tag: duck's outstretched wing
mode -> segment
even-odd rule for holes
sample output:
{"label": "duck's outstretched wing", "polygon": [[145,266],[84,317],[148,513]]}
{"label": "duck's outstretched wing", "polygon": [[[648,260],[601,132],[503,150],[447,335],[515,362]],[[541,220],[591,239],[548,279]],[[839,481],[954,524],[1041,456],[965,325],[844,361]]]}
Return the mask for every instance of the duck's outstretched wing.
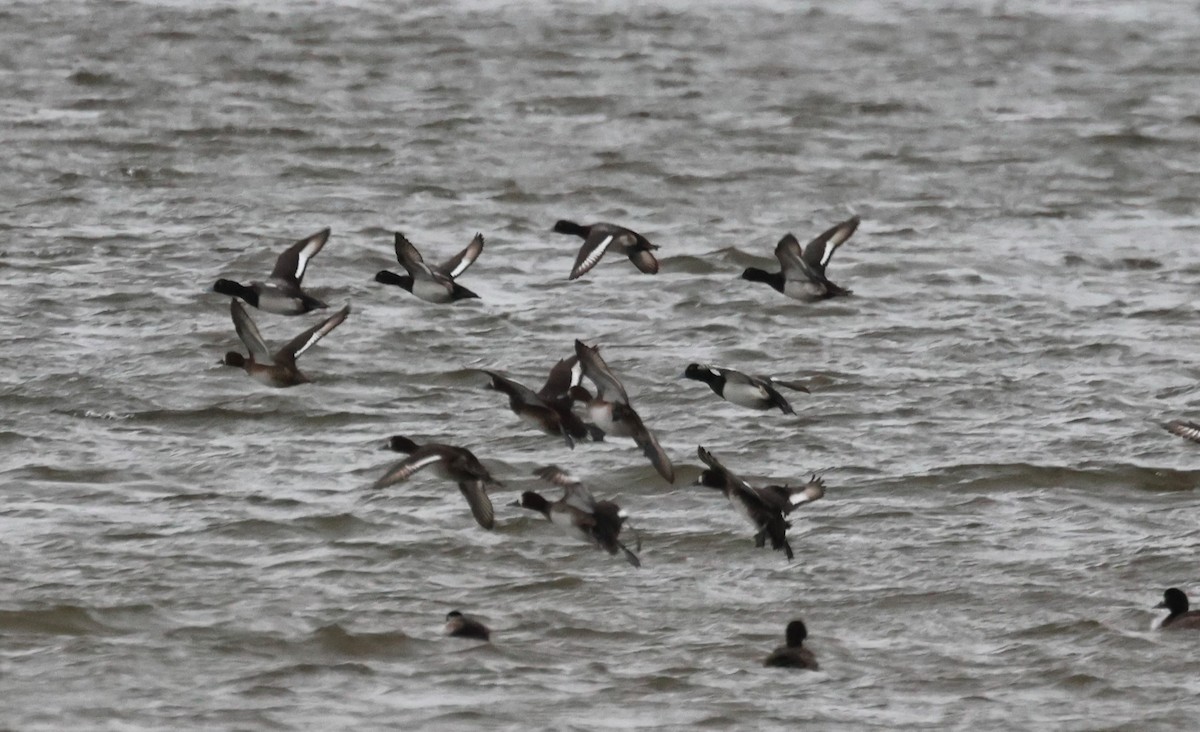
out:
{"label": "duck's outstretched wing", "polygon": [[328,227],[298,241],[282,253],[277,259],[270,278],[277,281],[298,287],[301,283],[308,265],[312,258],[320,251],[327,241],[332,230]]}
{"label": "duck's outstretched wing", "polygon": [[283,363],[292,362],[315,344],[344,321],[352,309],[347,304],[344,308],[317,325],[303,332],[276,352],[274,358],[276,363]]}

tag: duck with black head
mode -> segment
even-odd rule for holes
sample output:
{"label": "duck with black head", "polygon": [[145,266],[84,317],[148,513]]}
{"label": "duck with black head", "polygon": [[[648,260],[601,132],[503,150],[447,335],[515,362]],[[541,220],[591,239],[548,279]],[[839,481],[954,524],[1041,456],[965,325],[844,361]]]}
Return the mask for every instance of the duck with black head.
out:
{"label": "duck with black head", "polygon": [[777,648],[764,660],[763,667],[771,667],[814,670],[820,670],[814,654],[802,645],[807,636],[807,630],[803,620],[795,619],[788,624],[786,630],[786,645]]}
{"label": "duck with black head", "polygon": [[1189,599],[1184,591],[1174,587],[1165,590],[1163,602],[1156,606],[1156,609],[1167,609],[1170,613],[1159,623],[1159,628],[1163,630],[1200,630],[1200,610],[1189,610]]}
{"label": "duck with black head", "polygon": [[248,286],[229,279],[218,279],[213,286],[213,291],[233,297],[240,298],[250,305],[268,312],[285,315],[300,315],[314,310],[328,308],[327,304],[305,292],[302,288],[302,281],[309,263],[321,250],[330,236],[331,230],[326,228],[294,243],[277,258],[273,271],[266,281],[252,281]]}
{"label": "duck with black head", "polygon": [[490,641],[490,629],[477,619],[465,615],[456,609],[446,615],[446,622],[443,631],[446,636],[472,639],[486,642]]}
{"label": "duck with black head", "polygon": [[781,272],[770,272],[754,267],[743,270],[742,279],[768,284],[777,291],[791,298],[804,301],[814,301],[840,296],[850,295],[851,291],[835,284],[826,277],[826,267],[837,248],[852,236],[861,221],[855,216],[832,227],[814,239],[803,249],[796,238],[789,232],[776,244],[775,255],[781,266]]}
{"label": "duck with black head", "polygon": [[598,263],[606,252],[611,249],[624,255],[644,274],[657,274],[660,264],[651,252],[659,247],[652,244],[642,235],[630,229],[610,223],[600,222],[585,226],[568,220],[558,220],[553,228],[556,233],[574,235],[584,239],[576,258],[568,279],[574,280],[586,273]]}
{"label": "duck with black head", "polygon": [[467,270],[482,252],[484,247],[484,237],[478,233],[464,249],[443,264],[432,268],[426,264],[417,248],[400,232],[395,232],[394,237],[395,254],[399,263],[406,271],[407,275],[399,275],[387,270],[380,270],[374,280],[383,284],[394,285],[427,302],[438,304],[445,304],[465,299],[478,298],[477,294],[457,283],[456,278]]}

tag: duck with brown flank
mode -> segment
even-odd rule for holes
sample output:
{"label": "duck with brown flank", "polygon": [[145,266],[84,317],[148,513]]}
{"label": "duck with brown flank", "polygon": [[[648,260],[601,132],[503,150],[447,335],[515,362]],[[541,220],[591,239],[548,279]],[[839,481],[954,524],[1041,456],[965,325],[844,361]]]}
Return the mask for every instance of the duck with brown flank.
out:
{"label": "duck with brown flank", "polygon": [[659,271],[659,263],[651,252],[659,247],[652,244],[642,235],[627,228],[613,224],[601,222],[585,226],[571,221],[558,220],[553,229],[556,233],[574,235],[584,239],[568,278],[573,281],[586,273],[597,264],[606,252],[611,249],[624,255],[643,273],[654,275]]}
{"label": "duck with brown flank", "polygon": [[298,369],[296,359],[344,321],[350,311],[349,305],[325,320],[300,334],[272,355],[249,314],[237,299],[231,301],[231,314],[236,332],[248,351],[248,357],[234,351],[227,352],[222,361],[224,365],[244,369],[251,377],[268,386],[282,388],[310,382],[309,378]]}
{"label": "duck with brown flank", "polygon": [[502,486],[469,450],[455,446],[433,443],[419,445],[406,437],[397,435],[390,438],[387,447],[394,451],[408,454],[407,458],[391,468],[370,487],[379,489],[405,481],[420,470],[429,467],[440,477],[454,481],[467,501],[473,515],[478,524],[488,530],[494,528],[494,511],[487,489]]}

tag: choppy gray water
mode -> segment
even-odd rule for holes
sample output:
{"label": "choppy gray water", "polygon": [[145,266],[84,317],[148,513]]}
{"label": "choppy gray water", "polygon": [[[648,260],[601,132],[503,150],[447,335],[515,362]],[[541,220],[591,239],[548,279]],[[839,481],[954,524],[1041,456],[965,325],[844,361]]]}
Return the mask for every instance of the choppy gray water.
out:
{"label": "choppy gray water", "polygon": [[[1156,420],[1200,416],[1196,338],[1200,172],[1200,16],[1194,3],[893,3],[722,3],[363,3],[10,3],[0,8],[1,175],[0,180],[0,447],[0,727],[11,729],[780,728],[1185,729],[1200,711],[1196,637],[1151,633],[1152,607],[1171,584],[1199,593],[1196,497],[1200,448],[1163,433]],[[213,279],[265,276],[283,245],[327,225],[334,234],[305,279],[316,295],[355,307],[351,319],[301,360],[314,385],[273,391],[216,362],[237,340]],[[567,448],[525,427],[468,369],[489,366],[535,384],[577,337],[597,343],[680,468],[668,487],[628,441]],[[546,463],[560,463],[632,511],[644,537],[641,572],[574,542],[509,504]],[[794,479],[824,470],[830,494],[795,519],[796,562],[754,547],[749,530],[719,496],[691,487],[700,443],[749,478]],[[378,447],[389,433],[470,446],[503,482],[495,532],[478,529],[453,486],[427,475],[373,495],[364,488],[397,458]],[[806,306],[736,277],[791,230],[804,240],[853,212],[865,222],[829,270],[855,297]],[[483,231],[488,250],[461,280],[483,300],[436,308],[370,279],[394,262],[389,234],[398,228],[438,261]],[[578,242],[548,231],[557,218],[627,222],[661,245],[662,274],[648,278],[611,254],[581,282],[565,281]],[[793,417],[740,410],[678,375],[691,360],[810,380]],[[758,666],[793,616],[806,618],[822,672],[794,675]],[[453,607],[478,614],[496,629],[494,645],[441,638],[441,616]],[[282,343],[314,320],[253,312],[269,342]]]}

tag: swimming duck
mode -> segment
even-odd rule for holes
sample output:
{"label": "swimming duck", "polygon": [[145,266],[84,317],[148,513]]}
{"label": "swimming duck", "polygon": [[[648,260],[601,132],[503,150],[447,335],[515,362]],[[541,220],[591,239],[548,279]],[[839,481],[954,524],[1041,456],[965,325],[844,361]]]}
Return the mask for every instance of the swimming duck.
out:
{"label": "swimming duck", "polygon": [[390,438],[387,447],[394,451],[408,454],[407,458],[391,468],[370,487],[379,489],[404,481],[425,467],[432,467],[439,476],[456,482],[479,525],[488,530],[494,528],[494,513],[487,489],[502,486],[469,450],[460,447],[433,443],[419,445],[406,437],[397,435]]}
{"label": "swimming duck", "polygon": [[1200,443],[1200,424],[1195,422],[1179,420],[1174,420],[1163,425],[1164,429],[1178,436],[1193,442]]}
{"label": "swimming duck", "polygon": [[332,229],[327,228],[298,241],[280,255],[268,280],[264,282],[252,281],[249,286],[227,279],[218,279],[213,286],[214,291],[228,296],[240,298],[252,306],[268,312],[285,315],[300,315],[314,310],[328,308],[327,304],[303,291],[301,285],[307,266],[311,260],[324,246],[330,235]]}
{"label": "swimming duck", "polygon": [[455,282],[455,278],[462,274],[477,258],[483,250],[484,240],[482,234],[477,234],[463,251],[441,265],[433,268],[424,263],[422,255],[400,232],[395,232],[395,250],[398,261],[408,274],[401,275],[385,270],[379,271],[375,277],[376,281],[385,284],[395,285],[428,302],[442,304],[469,298],[478,298],[478,295]]}
{"label": "swimming duck", "polygon": [[464,615],[457,609],[446,614],[446,624],[443,631],[445,635],[452,637],[459,637],[485,641],[490,641],[490,630],[481,622],[473,618]]}
{"label": "swimming duck", "polygon": [[570,388],[571,398],[586,404],[588,414],[593,422],[608,435],[632,438],[641,449],[661,476],[670,483],[674,483],[674,473],[672,463],[653,434],[645,426],[640,417],[630,404],[628,396],[623,386],[600,356],[598,347],[590,347],[576,339],[575,350],[579,373],[591,380],[596,387],[598,393],[594,396],[578,383]]}
{"label": "swimming duck", "polygon": [[790,622],[786,629],[786,645],[776,648],[764,661],[764,667],[777,667],[798,669],[819,670],[818,664],[813,653],[801,645],[807,637],[806,627],[802,620],[797,619]]}
{"label": "swimming duck", "polygon": [[809,393],[809,389],[799,382],[785,381],[778,381],[768,377],[753,376],[731,369],[702,364],[691,363],[686,367],[683,377],[707,383],[718,396],[732,403],[753,409],[764,410],[777,407],[785,414],[794,414],[792,407],[774,386],[778,385],[797,391]]}
{"label": "swimming duck", "polygon": [[1194,610],[1189,611],[1189,601],[1186,593],[1177,588],[1169,588],[1164,593],[1164,601],[1155,607],[1158,609],[1166,609],[1170,611],[1167,617],[1163,619],[1159,627],[1164,630],[1169,629],[1183,629],[1200,630],[1200,611]]}
{"label": "swimming duck", "polygon": [[[556,365],[557,373],[552,370],[546,386],[536,393],[527,387],[494,371],[479,370],[490,378],[487,388],[500,392],[508,396],[510,409],[522,419],[546,434],[563,437],[568,447],[573,449],[576,441],[590,438],[598,440],[603,438],[603,432],[597,427],[586,425],[571,409],[571,400],[552,396],[560,387],[554,382],[561,376],[563,361]],[[567,378],[570,379],[570,366],[566,366]]]}
{"label": "swimming duck", "polygon": [[232,350],[226,353],[221,363],[225,365],[244,369],[251,377],[268,386],[282,388],[311,382],[309,378],[297,368],[296,359],[345,320],[350,311],[349,305],[317,325],[303,332],[272,355],[253,321],[244,307],[237,299],[231,299],[231,314],[236,332],[248,351],[248,357]]}
{"label": "swimming duck", "polygon": [[[632,566],[640,568],[640,561],[634,552],[630,551],[618,538],[627,516],[616,503],[609,501],[597,501],[586,487],[576,479],[556,466],[548,466],[533,472],[541,479],[564,489],[564,495],[559,501],[551,502],[533,490],[524,492],[518,505],[541,513],[550,521],[582,541],[613,555],[620,550]],[[640,537],[636,548],[640,551]]]}
{"label": "swimming duck", "polygon": [[579,278],[597,264],[606,252],[611,249],[627,256],[640,271],[647,274],[657,274],[659,267],[658,262],[651,252],[659,247],[652,244],[640,234],[622,226],[602,222],[584,226],[571,221],[558,220],[552,229],[558,233],[578,236],[584,239],[569,276],[569,281]]}
{"label": "swimming duck", "polygon": [[750,281],[767,283],[780,292],[795,299],[812,301],[851,294],[851,291],[842,288],[830,281],[825,274],[826,266],[838,247],[851,237],[861,220],[856,216],[832,227],[810,242],[802,251],[798,240],[789,232],[777,244],[775,254],[781,265],[781,272],[770,272],[757,268],[746,268],[741,277]]}
{"label": "swimming duck", "polygon": [[698,457],[709,467],[697,479],[696,484],[721,490],[737,512],[744,516],[758,531],[755,537],[755,547],[763,547],[767,538],[771,539],[772,549],[784,551],[788,560],[793,559],[794,555],[785,533],[792,525],[784,518],[797,506],[823,498],[825,492],[823,480],[815,476],[804,486],[796,488],[775,485],[756,488],[724,467],[708,450],[701,446],[698,450]]}

